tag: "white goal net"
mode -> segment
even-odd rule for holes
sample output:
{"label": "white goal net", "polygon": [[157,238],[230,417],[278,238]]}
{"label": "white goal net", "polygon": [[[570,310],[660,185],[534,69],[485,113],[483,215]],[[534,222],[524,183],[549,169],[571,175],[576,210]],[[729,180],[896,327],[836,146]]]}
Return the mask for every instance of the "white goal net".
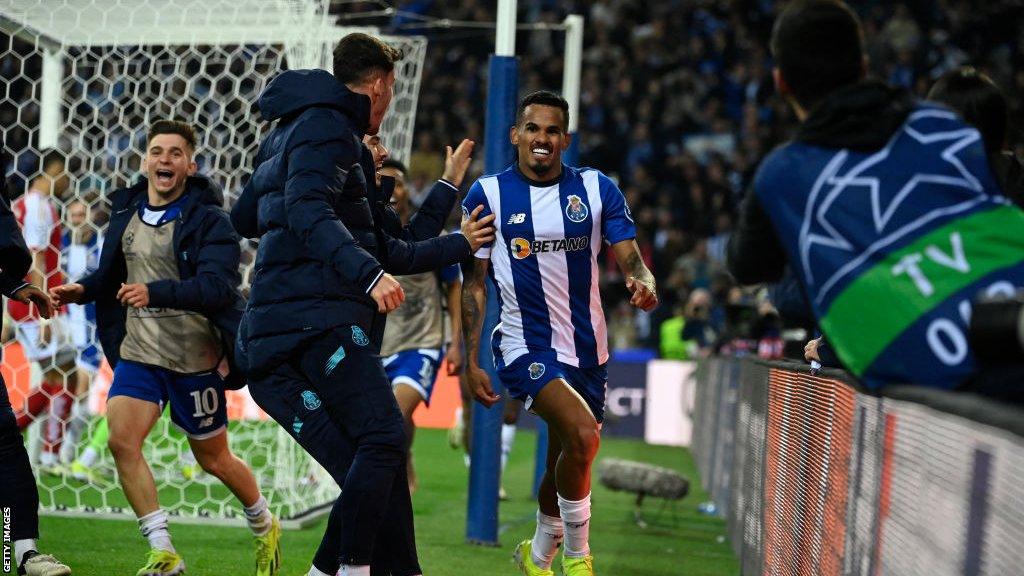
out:
{"label": "white goal net", "polygon": [[[270,127],[252,108],[258,94],[277,73],[288,68],[330,68],[333,44],[354,30],[376,33],[375,29],[335,27],[322,0],[0,0],[0,129],[9,195],[16,198],[32,187],[49,189],[52,205],[51,230],[59,228],[65,238],[51,241],[54,252],[63,251],[59,266],[45,273],[75,277],[74,246],[91,244],[105,229],[108,193],[137,180],[147,124],[158,119],[175,118],[192,122],[198,129],[197,159],[201,171],[222,186],[228,205],[235,201],[249,175],[260,138]],[[7,317],[2,370],[16,412],[32,408],[34,452],[46,465],[38,476],[43,510],[108,515],[130,511],[119,487],[110,454],[103,449],[90,481],[76,480],[68,468],[98,426],[111,374],[104,363],[93,377],[65,357],[48,357],[38,363],[27,361],[23,335]],[[229,394],[232,448],[253,468],[275,511],[284,519],[301,519],[332,502],[338,491],[332,480],[242,392]],[[230,493],[211,478],[193,474],[186,441],[162,418],[146,448],[160,490],[161,504],[180,517],[229,521],[239,510]],[[396,71],[395,99],[381,132],[394,157],[408,160],[426,40],[415,36],[380,36],[406,54]],[[245,280],[254,255],[254,245],[245,242],[241,264]],[[74,321],[72,329],[53,335],[74,348],[75,328],[89,323]],[[53,369],[62,376],[59,387],[43,380],[40,369]],[[71,220],[85,207],[85,222]]]}

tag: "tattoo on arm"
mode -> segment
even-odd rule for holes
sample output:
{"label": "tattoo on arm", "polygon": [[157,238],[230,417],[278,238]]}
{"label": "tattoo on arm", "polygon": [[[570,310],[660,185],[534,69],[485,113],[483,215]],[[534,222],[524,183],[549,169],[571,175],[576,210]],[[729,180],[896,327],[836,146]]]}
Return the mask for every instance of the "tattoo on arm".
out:
{"label": "tattoo on arm", "polygon": [[487,297],[485,279],[486,272],[489,260],[474,259],[474,263],[470,271],[464,277],[462,289],[462,301],[461,310],[463,337],[468,365],[477,367],[479,345],[486,307],[486,301]]}
{"label": "tattoo on arm", "polygon": [[629,275],[646,284],[653,290],[655,287],[655,279],[645,264],[639,253],[635,250],[631,250],[622,262],[623,269],[627,271]]}

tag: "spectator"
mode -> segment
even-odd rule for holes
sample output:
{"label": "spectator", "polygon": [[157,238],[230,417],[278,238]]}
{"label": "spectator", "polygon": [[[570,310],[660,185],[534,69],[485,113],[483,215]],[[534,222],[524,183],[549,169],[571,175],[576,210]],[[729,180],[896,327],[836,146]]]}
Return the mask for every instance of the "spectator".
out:
{"label": "spectator", "polygon": [[788,5],[775,22],[771,44],[777,67],[774,72],[777,87],[802,122],[792,143],[777,148],[761,165],[741,214],[739,227],[729,247],[729,267],[738,280],[746,284],[778,280],[789,262],[809,299],[818,322],[845,368],[871,386],[912,382],[935,387],[979,386],[974,375],[977,365],[965,337],[971,297],[980,292],[1012,292],[1024,284],[1024,212],[1004,204],[998,184],[992,177],[981,140],[953,115],[931,104],[918,102],[906,91],[866,78],[860,22],[846,5],[828,0],[798,0]]}
{"label": "spectator", "polygon": [[1005,96],[997,85],[985,74],[970,66],[966,66],[948,72],[939,78],[928,94],[929,99],[946,104],[960,114],[964,121],[979,129],[991,165],[1007,196],[1019,206],[1024,207],[1024,169],[1019,159],[1007,149],[1008,123],[1008,105]]}

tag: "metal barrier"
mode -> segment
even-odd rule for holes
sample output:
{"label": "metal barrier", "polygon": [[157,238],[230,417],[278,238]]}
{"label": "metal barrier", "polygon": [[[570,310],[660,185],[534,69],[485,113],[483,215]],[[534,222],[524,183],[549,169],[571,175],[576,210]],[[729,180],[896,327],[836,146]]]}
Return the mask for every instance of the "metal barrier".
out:
{"label": "metal barrier", "polygon": [[832,371],[812,377],[803,364],[717,358],[704,361],[698,369],[692,450],[704,485],[727,520],[730,538],[745,575],[928,575],[1024,575],[1024,411],[971,395],[911,387],[896,387],[880,396],[863,392],[844,372]]}

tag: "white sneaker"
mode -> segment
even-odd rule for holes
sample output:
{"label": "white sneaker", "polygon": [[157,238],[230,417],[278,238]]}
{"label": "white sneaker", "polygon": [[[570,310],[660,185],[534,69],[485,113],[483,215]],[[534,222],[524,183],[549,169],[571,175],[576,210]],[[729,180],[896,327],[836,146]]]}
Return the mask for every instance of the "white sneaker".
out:
{"label": "white sneaker", "polygon": [[38,553],[25,560],[18,570],[19,576],[70,576],[72,573],[70,568],[59,561],[51,555]]}

